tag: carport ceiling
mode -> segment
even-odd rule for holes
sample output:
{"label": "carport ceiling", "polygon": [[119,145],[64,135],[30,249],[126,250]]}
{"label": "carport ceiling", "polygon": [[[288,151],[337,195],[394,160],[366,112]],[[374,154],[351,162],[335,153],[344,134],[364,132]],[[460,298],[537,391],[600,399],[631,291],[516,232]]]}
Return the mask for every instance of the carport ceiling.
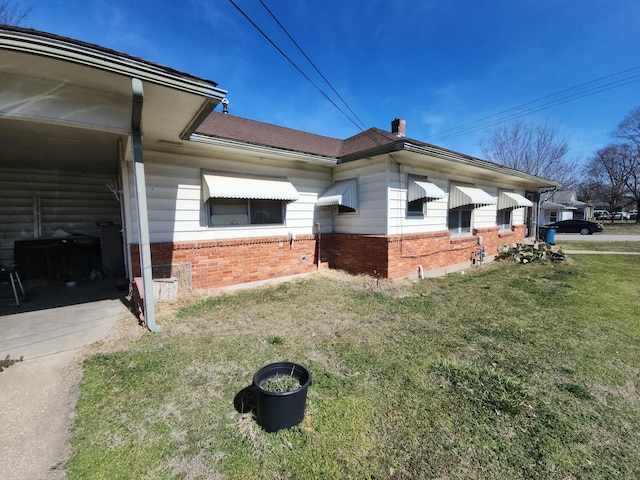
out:
{"label": "carport ceiling", "polygon": [[115,174],[117,169],[118,148],[126,148],[123,146],[119,147],[118,140],[121,136],[114,133],[52,124],[39,123],[0,118],[0,167],[27,169],[37,169]]}

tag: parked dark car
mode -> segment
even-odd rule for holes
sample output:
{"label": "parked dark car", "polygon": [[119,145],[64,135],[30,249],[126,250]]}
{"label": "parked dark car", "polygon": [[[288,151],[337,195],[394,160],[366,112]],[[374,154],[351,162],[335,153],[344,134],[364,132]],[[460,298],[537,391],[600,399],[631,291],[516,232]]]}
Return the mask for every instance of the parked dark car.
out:
{"label": "parked dark car", "polygon": [[572,220],[564,220],[546,225],[546,227],[555,227],[557,233],[579,233],[583,235],[593,234],[594,233],[603,231],[604,227],[602,223],[583,220],[578,220],[574,219]]}

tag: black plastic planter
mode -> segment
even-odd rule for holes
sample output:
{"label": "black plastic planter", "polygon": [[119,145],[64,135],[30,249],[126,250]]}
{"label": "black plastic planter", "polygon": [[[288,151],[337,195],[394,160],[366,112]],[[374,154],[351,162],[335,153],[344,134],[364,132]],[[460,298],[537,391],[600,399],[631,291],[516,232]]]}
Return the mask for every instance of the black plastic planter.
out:
{"label": "black plastic planter", "polygon": [[[276,362],[263,367],[253,376],[253,386],[256,392],[256,415],[258,424],[267,432],[273,432],[294,426],[303,420],[308,388],[312,381],[310,372],[300,365],[289,362]],[[299,381],[300,387],[295,390],[287,392],[273,392],[265,390],[262,386],[267,379],[279,375],[291,375]]]}

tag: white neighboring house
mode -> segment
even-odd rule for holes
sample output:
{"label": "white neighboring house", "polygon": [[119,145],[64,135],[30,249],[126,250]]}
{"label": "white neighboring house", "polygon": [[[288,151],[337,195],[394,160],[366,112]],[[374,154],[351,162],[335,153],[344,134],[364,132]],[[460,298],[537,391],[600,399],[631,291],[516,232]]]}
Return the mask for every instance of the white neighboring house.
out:
{"label": "white neighboring house", "polygon": [[550,192],[545,192],[540,194],[539,212],[539,225],[544,225],[558,221],[571,219],[586,220],[592,217],[593,207],[590,205],[577,199],[576,192],[572,190],[555,190]]}

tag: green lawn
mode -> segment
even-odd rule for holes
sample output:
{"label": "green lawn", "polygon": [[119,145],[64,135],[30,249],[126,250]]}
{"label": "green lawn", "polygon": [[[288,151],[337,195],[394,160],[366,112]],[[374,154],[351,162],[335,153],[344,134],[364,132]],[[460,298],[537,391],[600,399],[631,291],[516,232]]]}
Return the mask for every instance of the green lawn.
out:
{"label": "green lawn", "polygon": [[627,241],[619,242],[605,242],[583,241],[566,241],[563,240],[555,242],[558,249],[569,250],[607,251],[624,252],[640,253],[640,242],[631,242]]}
{"label": "green lawn", "polygon": [[[413,283],[396,283],[335,273],[209,299],[179,310],[165,307],[158,312],[163,334],[146,334],[126,350],[93,357],[85,362],[67,471],[70,479],[447,479],[490,478],[598,479],[640,478],[640,347],[639,294],[640,256],[579,256],[561,265],[494,263],[447,276]],[[250,413],[241,413],[239,400],[259,367],[281,359],[304,364],[313,374],[304,421],[294,429],[268,434],[260,430]]]}
{"label": "green lawn", "polygon": [[623,221],[619,221],[619,220],[612,222],[609,220],[604,220],[602,221],[596,221],[603,224],[604,228],[604,233],[609,234],[621,234],[636,235],[640,235],[640,223],[636,223],[635,220]]}

